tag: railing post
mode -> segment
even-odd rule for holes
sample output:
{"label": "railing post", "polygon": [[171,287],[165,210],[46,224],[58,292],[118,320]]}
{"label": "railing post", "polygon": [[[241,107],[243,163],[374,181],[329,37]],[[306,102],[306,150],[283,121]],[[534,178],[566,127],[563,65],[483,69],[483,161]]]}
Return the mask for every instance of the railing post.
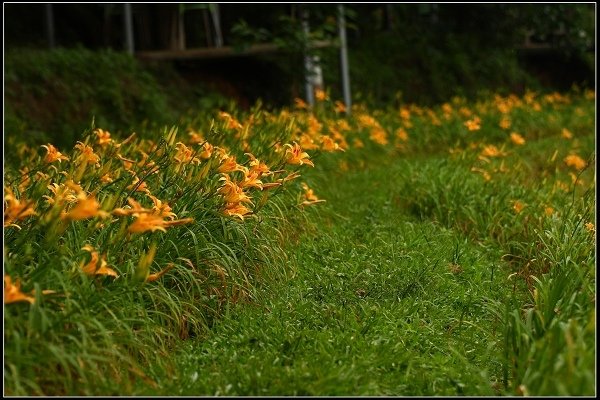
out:
{"label": "railing post", "polygon": [[342,81],[342,85],[344,101],[346,108],[346,113],[348,116],[351,112],[351,99],[350,84],[349,67],[347,51],[346,28],[344,13],[344,8],[342,4],[338,4],[338,21],[340,44],[340,58]]}
{"label": "railing post", "polygon": [[209,8],[213,22],[214,27],[215,31],[215,47],[223,47],[223,39],[221,29],[220,20],[219,3],[210,3]]}
{"label": "railing post", "polygon": [[131,4],[129,3],[124,3],[124,17],[125,39],[125,48],[128,53],[132,55],[134,54],[134,43],[133,26]]}
{"label": "railing post", "polygon": [[46,16],[46,20],[47,36],[49,48],[54,48],[56,44],[55,41],[55,35],[54,22],[52,4],[46,4],[45,6]]}
{"label": "railing post", "polygon": [[311,75],[313,72],[313,63],[310,55],[308,50],[310,45],[309,40],[309,22],[308,24],[309,13],[307,9],[303,6],[301,14],[302,21],[302,25],[304,36],[305,43],[304,58],[305,82],[305,86],[306,98],[307,102],[311,107],[314,106],[315,101]]}

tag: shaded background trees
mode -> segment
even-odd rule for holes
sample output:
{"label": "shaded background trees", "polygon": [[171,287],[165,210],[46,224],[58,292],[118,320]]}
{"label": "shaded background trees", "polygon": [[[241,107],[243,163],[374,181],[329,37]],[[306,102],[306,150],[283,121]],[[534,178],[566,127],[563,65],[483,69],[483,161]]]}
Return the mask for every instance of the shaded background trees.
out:
{"label": "shaded background trees", "polygon": [[[564,90],[573,84],[594,85],[595,4],[346,4],[349,23],[348,32],[352,83],[355,91],[375,101],[385,103],[395,99],[399,90],[406,101],[438,102],[456,94],[470,96],[482,89],[522,91],[525,86],[544,85]],[[206,73],[206,81],[229,80],[239,93],[228,92],[249,103],[261,97],[277,104],[289,102],[292,96],[300,96],[298,78],[302,79],[301,63],[292,54],[301,35],[299,11],[302,6],[310,11],[311,34],[335,39],[335,4],[234,4],[222,3],[220,7],[220,21],[224,46],[264,41],[277,42],[288,52],[250,57],[234,60],[175,62],[175,66],[197,79]],[[207,4],[133,4],[136,50],[153,50],[171,47],[179,13],[183,22],[186,48],[215,45]],[[106,48],[123,49],[123,4],[54,4],[56,42],[58,46],[70,47],[78,45],[92,49]],[[7,49],[22,46],[46,47],[44,4],[6,4],[5,9],[5,41]],[[339,84],[336,48],[321,51],[328,86],[336,93]]]}
{"label": "shaded background trees", "polygon": [[[304,96],[304,78],[303,51],[306,47],[301,24],[302,7],[309,12],[311,40],[328,39],[334,46],[313,50],[321,59],[326,88],[335,99],[342,99],[335,4],[219,4],[222,44],[240,50],[257,43],[275,43],[279,51],[207,59],[165,60],[158,62],[136,61],[124,52],[123,4],[52,4],[55,50],[49,52],[45,4],[4,4],[5,66],[5,130],[24,132],[59,131],[81,131],[92,114],[102,121],[120,126],[134,126],[150,119],[159,123],[175,123],[183,111],[196,108],[223,108],[231,98],[243,109],[260,100],[267,106],[291,105],[294,98]],[[487,91],[519,94],[526,90],[566,90],[575,85],[595,88],[595,4],[345,4],[352,93],[355,101],[367,101],[376,107],[395,106],[401,102],[415,102],[427,105],[443,102],[456,95],[473,98]],[[132,4],[135,52],[216,46],[217,38],[208,3],[143,4]],[[79,121],[77,125],[65,127],[70,121]]]}

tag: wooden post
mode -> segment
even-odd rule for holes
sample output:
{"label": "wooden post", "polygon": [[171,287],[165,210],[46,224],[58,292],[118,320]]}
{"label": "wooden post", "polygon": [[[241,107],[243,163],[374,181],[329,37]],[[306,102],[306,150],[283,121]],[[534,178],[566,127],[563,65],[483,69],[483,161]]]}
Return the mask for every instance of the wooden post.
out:
{"label": "wooden post", "polygon": [[204,23],[205,32],[206,38],[206,46],[210,48],[213,44],[212,34],[212,30],[210,26],[209,11],[203,8],[202,12]]}
{"label": "wooden post", "polygon": [[311,57],[308,52],[309,42],[309,26],[308,22],[309,14],[307,9],[303,7],[301,13],[302,25],[305,41],[304,67],[305,73],[305,86],[306,98],[307,102],[311,107],[314,106],[315,101],[313,88],[311,75],[313,72],[313,67]]}
{"label": "wooden post", "polygon": [[350,84],[349,67],[347,51],[346,28],[343,5],[341,3],[338,7],[338,22],[340,42],[340,58],[342,81],[342,85],[344,101],[346,108],[346,114],[350,116],[351,110],[351,101]]}
{"label": "wooden post", "polygon": [[179,6],[179,10],[177,23],[178,33],[178,50],[185,50],[186,46],[185,23],[184,24],[185,18],[185,13],[186,11],[185,6],[182,2]]}
{"label": "wooden post", "polygon": [[54,48],[56,44],[55,39],[55,35],[54,22],[52,4],[46,4],[45,6],[46,16],[46,20],[47,36],[49,48]]}
{"label": "wooden post", "polygon": [[132,55],[134,54],[134,45],[133,26],[131,4],[129,3],[124,3],[124,16],[125,38],[125,48],[128,53]]}

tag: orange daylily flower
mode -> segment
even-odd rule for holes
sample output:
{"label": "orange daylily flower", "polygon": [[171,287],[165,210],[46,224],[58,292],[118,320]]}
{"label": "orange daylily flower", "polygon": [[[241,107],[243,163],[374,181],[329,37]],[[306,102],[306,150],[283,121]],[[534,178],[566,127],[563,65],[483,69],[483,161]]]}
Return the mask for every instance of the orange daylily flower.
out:
{"label": "orange daylily flower", "polygon": [[314,141],[311,137],[311,136],[307,134],[302,134],[299,139],[301,148],[302,148],[306,150],[311,150],[318,149],[319,147]]}
{"label": "orange daylily flower", "polygon": [[568,167],[569,166],[573,167],[576,169],[581,170],[585,168],[587,164],[582,158],[577,155],[573,154],[570,155],[566,157],[565,157],[564,161]]}
{"label": "orange daylily flower", "polygon": [[100,179],[101,182],[105,183],[109,183],[113,182],[113,179],[111,177],[109,173],[105,173]]}
{"label": "orange daylily flower", "polygon": [[202,159],[209,159],[212,155],[214,147],[209,143],[205,141],[202,147],[203,149],[199,156]]}
{"label": "orange daylily flower", "polygon": [[257,173],[259,177],[266,174],[270,174],[270,168],[264,163],[258,160],[255,156],[250,153],[245,153],[250,159],[249,165],[250,167],[250,172],[255,172]]}
{"label": "orange daylily flower", "polygon": [[505,130],[509,129],[511,126],[511,121],[509,118],[505,117],[504,117],[500,120],[499,124],[500,128],[504,129]]}
{"label": "orange daylily flower", "polygon": [[218,167],[217,171],[223,173],[227,173],[237,171],[244,171],[245,168],[237,163],[236,160],[235,156],[232,156],[226,155],[222,158],[221,163],[222,164]]}
{"label": "orange daylily flower", "polygon": [[475,131],[481,129],[481,120],[479,117],[475,116],[473,119],[465,121],[464,124],[470,132],[471,131]]}
{"label": "orange daylily flower", "polygon": [[302,186],[305,191],[304,197],[307,199],[300,204],[302,206],[310,205],[322,202],[325,202],[326,200],[319,199],[314,193],[312,189],[311,189],[304,183],[303,182]]}
{"label": "orange daylily flower", "polygon": [[[461,107],[459,110],[459,114],[467,118],[469,118],[473,113],[469,108],[465,107]],[[476,116],[475,118],[477,118]]]}
{"label": "orange daylily flower", "polygon": [[93,148],[79,141],[78,141],[75,147],[81,151],[81,153],[78,158],[80,158],[85,161],[94,164],[98,164],[100,160],[100,157],[94,153]]}
{"label": "orange daylily flower", "polygon": [[316,89],[315,92],[315,96],[316,100],[321,101],[323,101],[327,99],[327,96],[324,90],[320,89]]}
{"label": "orange daylily flower", "polygon": [[596,231],[594,223],[588,222],[584,225],[586,229],[587,230],[592,233],[595,233]]}
{"label": "orange daylily flower", "polygon": [[573,135],[568,129],[564,128],[563,128],[561,133],[561,137],[562,137],[566,139],[570,139],[574,136]]}
{"label": "orange daylily flower", "polygon": [[408,141],[408,134],[404,128],[398,128],[396,132],[396,136],[402,141]]}
{"label": "orange daylily flower", "polygon": [[506,154],[503,152],[495,146],[493,145],[486,145],[481,152],[479,156],[479,158],[483,160],[487,160],[489,156],[490,157],[498,157],[503,156]]}
{"label": "orange daylily flower", "polygon": [[379,123],[371,116],[366,114],[361,114],[357,116],[359,124],[359,125],[366,128],[376,127],[380,127]]}
{"label": "orange daylily flower", "polygon": [[454,111],[453,107],[448,103],[444,103],[442,106],[442,110],[446,119],[449,119],[451,115]]}
{"label": "orange daylily flower", "polygon": [[518,214],[519,213],[523,210],[525,206],[521,201],[517,200],[513,201],[513,207],[514,211]]}
{"label": "orange daylily flower", "polygon": [[364,147],[364,143],[359,138],[355,138],[353,142],[353,146],[358,149],[358,148],[362,148]]}
{"label": "orange daylily flower", "polygon": [[69,203],[73,203],[77,201],[77,196],[82,190],[80,186],[76,184],[71,181],[69,181],[64,184],[60,184],[54,183],[49,184],[47,188],[54,194],[54,198],[47,195],[43,195],[42,197],[45,198],[48,204],[60,204],[65,201]]}
{"label": "orange daylily flower", "polygon": [[584,93],[585,98],[589,100],[591,100],[595,99],[595,91],[592,89],[586,89]]}
{"label": "orange daylily flower", "polygon": [[252,211],[240,203],[227,203],[223,211],[224,214],[228,216],[234,216],[238,217],[242,220],[244,220],[244,216],[252,212]]}
{"label": "orange daylily flower", "polygon": [[434,111],[428,109],[427,112],[428,115],[432,124],[435,126],[441,126],[442,123]]}
{"label": "orange daylily flower", "polygon": [[227,121],[227,128],[230,129],[242,129],[243,127],[237,120],[228,113],[223,111],[220,111],[218,115],[221,120],[223,120]]}
{"label": "orange daylily flower", "polygon": [[345,104],[340,101],[336,101],[335,104],[335,111],[338,113],[342,113],[346,112],[346,108]]}
{"label": "orange daylily flower", "polygon": [[408,108],[404,107],[403,106],[400,110],[400,117],[404,120],[410,120],[411,116],[410,114],[410,110]]}
{"label": "orange daylily flower", "polygon": [[194,221],[193,218],[186,218],[178,220],[165,221],[162,216],[154,214],[139,214],[134,222],[127,228],[130,233],[142,233],[148,231],[154,231],[158,230],[166,232],[166,228],[173,226],[186,224]]}
{"label": "orange daylily flower", "polygon": [[77,196],[78,201],[76,205],[69,211],[63,214],[60,218],[67,220],[81,220],[96,217],[104,218],[109,216],[109,213],[100,209],[101,207],[100,203],[96,200],[94,195],[88,197],[86,193],[82,191]]}
{"label": "orange daylily flower", "polygon": [[140,182],[139,184],[140,180],[135,174],[134,176],[134,181],[129,185],[127,187],[128,190],[132,190],[135,188],[136,193],[137,192],[143,192],[149,194],[150,194],[150,192],[145,181]]}
{"label": "orange daylily flower", "polygon": [[336,124],[339,130],[343,131],[347,131],[351,130],[351,128],[347,121],[345,119],[341,119],[336,121]]}
{"label": "orange daylily flower", "polygon": [[258,189],[262,189],[263,185],[262,181],[258,179],[260,176],[259,172],[250,170],[246,174],[245,172],[244,180],[239,184],[243,188],[250,187],[254,187]]}
{"label": "orange daylily flower", "polygon": [[175,218],[176,215],[169,210],[171,210],[169,206],[161,202],[153,196],[149,195],[155,204],[154,209],[147,209],[142,207],[138,202],[131,198],[127,199],[132,208],[117,208],[112,211],[113,215],[122,216],[133,215],[136,219],[128,228],[129,233],[142,233],[148,231],[152,231],[160,230],[166,233],[166,228],[173,226],[185,224],[193,222],[193,218],[186,218],[178,220],[165,221],[164,218]]}
{"label": "orange daylily flower", "polygon": [[376,127],[371,129],[370,134],[370,139],[375,142],[381,145],[386,145],[388,144],[387,133],[380,127]]}
{"label": "orange daylily flower", "polygon": [[13,285],[10,275],[4,275],[4,304],[8,304],[17,302],[26,301],[32,304],[35,302],[35,298],[22,292],[20,288],[20,283],[17,279]]}
{"label": "orange daylily flower", "polygon": [[44,159],[45,163],[51,163],[55,161],[59,161],[59,163],[63,160],[69,160],[69,158],[61,153],[51,144],[48,144],[40,146],[44,148],[48,151]]}
{"label": "orange daylily flower", "polygon": [[154,213],[162,217],[167,218],[174,219],[176,216],[176,214],[172,212],[172,210],[170,206],[165,202],[164,203],[160,200],[154,196],[148,193],[147,195],[150,197],[154,204],[153,210],[153,214]]}
{"label": "orange daylily flower", "polygon": [[229,175],[225,175],[219,180],[224,180],[223,185],[216,191],[222,195],[224,200],[228,203],[234,203],[247,202],[252,203],[251,199],[247,195],[243,190],[243,188],[237,185],[235,182],[231,181]]}
{"label": "orange daylily flower", "polygon": [[133,165],[136,164],[136,161],[129,159],[128,159],[124,157],[119,154],[116,155],[119,160],[123,161],[124,169],[126,170],[130,170]]}
{"label": "orange daylily flower", "polygon": [[473,168],[472,166],[471,171],[476,172],[481,174],[485,180],[485,181],[489,181],[492,179],[491,176],[488,171],[474,167]]}
{"label": "orange daylily flower", "polygon": [[303,109],[307,109],[308,107],[307,103],[303,101],[303,100],[299,98],[295,98],[294,100],[295,106],[296,108]]}
{"label": "orange daylily flower", "polygon": [[141,214],[146,213],[152,213],[154,210],[144,208],[136,201],[131,197],[127,200],[131,208],[117,208],[112,211],[112,214],[118,216],[127,216],[132,215],[137,217]]}
{"label": "orange daylily flower", "polygon": [[314,167],[314,164],[309,160],[310,156],[305,152],[303,152],[301,147],[295,142],[292,144],[285,144],[284,146],[289,148],[286,151],[287,163],[294,165],[301,165],[306,164]]}
{"label": "orange daylily flower", "polygon": [[146,278],[146,282],[153,282],[157,280],[164,275],[174,267],[173,263],[168,265],[162,270],[160,272],[151,274]]}
{"label": "orange daylily flower", "polygon": [[324,135],[321,138],[322,144],[322,148],[324,151],[328,151],[332,152],[336,150],[343,151],[344,151],[339,145],[339,144],[334,141],[330,136]]}
{"label": "orange daylily flower", "polygon": [[5,201],[4,210],[4,227],[12,226],[20,228],[18,225],[13,224],[13,222],[23,219],[29,216],[37,214],[34,209],[34,204],[32,201],[28,201],[24,199],[17,199],[14,194],[11,188],[5,187],[4,203]]}
{"label": "orange daylily flower", "polygon": [[174,157],[175,160],[180,163],[192,163],[199,164],[201,160],[192,155],[194,152],[184,144],[180,142],[176,143],[177,153]]}
{"label": "orange daylily flower", "polygon": [[144,173],[158,173],[159,169],[160,169],[153,160],[148,161],[148,159],[149,155],[143,151],[142,150],[138,150],[141,155],[142,155],[142,159],[136,163],[138,167],[143,168]]}
{"label": "orange daylily flower", "polygon": [[198,144],[204,142],[205,140],[201,134],[197,132],[192,129],[191,128],[188,134],[190,137],[190,143],[193,144]]}
{"label": "orange daylily flower", "polygon": [[98,138],[98,143],[100,146],[104,146],[109,143],[112,142],[111,135],[109,132],[99,128],[95,130],[95,132]]}
{"label": "orange daylily flower", "polygon": [[517,145],[521,145],[525,144],[525,139],[519,134],[515,132],[512,132],[510,135],[510,139],[513,143]]}
{"label": "orange daylily flower", "polygon": [[338,144],[341,149],[345,151],[349,147],[347,142],[343,134],[334,127],[329,125],[329,129],[332,137]]}
{"label": "orange daylily flower", "polygon": [[[91,253],[91,259],[86,265],[83,261],[80,265],[84,273],[88,275],[105,275],[109,276],[118,277],[118,275],[116,271],[108,267],[107,268],[106,255],[104,255],[100,260],[99,253],[90,245],[86,245],[81,249]],[[98,265],[98,261],[100,261],[100,265]]]}
{"label": "orange daylily flower", "polygon": [[318,134],[322,129],[322,125],[316,117],[315,118],[312,114],[308,116],[308,134],[314,136],[318,135]]}
{"label": "orange daylily flower", "polygon": [[78,194],[82,192],[83,192],[83,190],[80,184],[74,182],[74,181],[70,179],[63,184],[70,189],[73,193]]}

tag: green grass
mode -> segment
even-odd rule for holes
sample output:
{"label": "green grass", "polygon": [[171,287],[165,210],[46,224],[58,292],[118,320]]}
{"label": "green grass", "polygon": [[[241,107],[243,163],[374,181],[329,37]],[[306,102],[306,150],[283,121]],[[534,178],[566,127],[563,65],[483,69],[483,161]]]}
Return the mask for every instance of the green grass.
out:
{"label": "green grass", "polygon": [[[169,131],[155,146],[146,141],[96,148],[103,165],[80,177],[87,191],[95,191],[106,212],[124,204],[130,195],[149,205],[149,199],[128,186],[134,181],[114,152],[139,162],[141,154],[151,154],[134,168],[155,195],[172,205],[177,218],[193,217],[196,222],[165,231],[124,236],[129,220],[116,218],[108,224],[92,218],[61,224],[60,207],[47,204],[42,197],[50,182],[62,182],[87,168],[76,151],[57,168],[46,168],[39,149],[21,148],[31,172],[13,166],[6,178],[19,199],[33,199],[39,214],[14,220],[20,226],[5,228],[5,276],[23,280],[23,293],[35,293],[35,303],[15,302],[4,307],[5,381],[9,395],[108,395],[592,395],[595,390],[595,229],[595,161],[592,102],[588,94],[564,98],[556,94],[519,104],[515,99],[499,99],[478,105],[454,99],[450,111],[412,108],[411,126],[398,110],[356,110],[343,135],[350,144],[361,138],[366,147],[349,147],[345,153],[309,150],[316,167],[289,165],[274,143],[289,143],[308,131],[319,142],[319,130],[335,135],[339,125],[330,102],[319,104],[312,122],[304,111],[271,114],[258,106],[247,115],[236,115],[249,129],[228,128],[226,118],[200,114],[187,124],[217,146],[227,146],[242,164],[249,166],[248,150],[276,170],[299,171],[303,176],[268,191],[245,189],[254,198],[253,214],[242,221],[225,216],[217,154],[203,161],[182,163],[185,135]],[[86,276],[80,268],[91,258],[82,245],[92,244],[120,277]],[[513,102],[511,129],[523,134],[527,144],[518,146],[498,124],[502,102]],[[157,281],[142,283],[144,256],[157,244],[152,272],[172,264],[173,270]],[[302,208],[301,183],[306,183],[326,202]],[[482,117],[482,130],[467,131],[464,114],[475,111]],[[585,168],[567,164],[567,156],[575,153],[587,160]],[[393,136],[400,126],[409,129],[408,141]],[[100,184],[102,175],[110,170],[116,182]],[[375,143],[383,131],[387,131],[388,146]],[[148,173],[149,160],[161,167],[158,174]],[[574,137],[565,138],[562,128],[570,128]],[[242,172],[232,172],[231,179],[240,179]],[[444,122],[436,126],[431,113]],[[200,144],[189,144],[198,155]],[[57,293],[41,295],[44,288]]]}
{"label": "green grass", "polygon": [[257,303],[230,309],[205,337],[187,343],[174,354],[178,366],[174,375],[159,380],[164,393],[189,395],[494,395],[493,385],[501,386],[500,337],[487,306],[500,292],[510,290],[506,270],[501,267],[499,251],[477,245],[460,234],[428,221],[420,221],[402,211],[397,202],[398,186],[387,184],[405,179],[409,163],[399,163],[356,172],[345,177],[337,176],[333,183],[321,179],[315,182],[328,202],[319,213],[319,232],[307,235],[288,249],[294,253],[294,278],[263,289]]}
{"label": "green grass", "polygon": [[[307,180],[327,202],[317,206],[316,230],[286,248],[294,254],[293,279],[265,287],[257,297],[256,303],[230,309],[206,336],[182,345],[174,355],[177,367],[168,378],[159,378],[163,392],[184,395],[362,395],[366,396],[467,395],[475,396],[528,394],[545,395],[589,395],[595,392],[595,271],[595,246],[592,234],[582,227],[585,221],[595,221],[593,191],[567,197],[550,191],[547,181],[531,179],[544,171],[557,147],[557,138],[541,138],[513,151],[505,161],[514,168],[506,178],[500,175],[486,185],[481,177],[471,171],[473,157],[421,156],[383,161],[373,153],[366,169],[354,168],[347,174],[336,169],[336,163],[320,159],[322,171]],[[516,215],[511,206],[514,198],[530,204],[545,201],[564,212],[554,218],[533,220],[542,210]],[[592,135],[581,136],[582,148],[590,149]],[[593,180],[593,167],[578,175]],[[561,157],[567,154],[559,145]],[[563,174],[553,166],[556,176]]]}

